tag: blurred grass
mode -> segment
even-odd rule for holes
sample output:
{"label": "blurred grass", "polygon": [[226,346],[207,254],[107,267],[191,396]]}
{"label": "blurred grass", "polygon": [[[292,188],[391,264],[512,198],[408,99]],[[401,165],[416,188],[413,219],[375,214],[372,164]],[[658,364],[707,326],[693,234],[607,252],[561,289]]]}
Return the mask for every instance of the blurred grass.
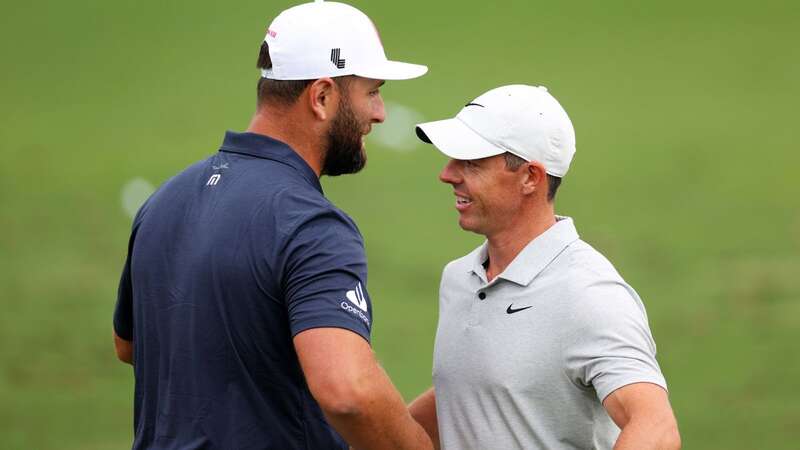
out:
{"label": "blurred grass", "polygon": [[[578,132],[578,154],[558,198],[558,212],[573,216],[584,238],[606,254],[645,300],[687,449],[795,449],[800,421],[798,342],[800,329],[800,191],[795,179],[798,166],[796,104],[800,96],[800,15],[793,1],[613,2],[354,2],[377,22],[389,57],[427,63],[432,71],[420,80],[387,83],[384,98],[415,108],[429,119],[447,117],[487,88],[518,82],[547,85],[569,111]],[[139,176],[158,184],[193,161],[217,150],[224,129],[244,129],[252,113],[257,46],[271,17],[292,3],[134,2],[37,2],[8,4],[0,20],[0,156],[0,286],[0,449],[105,449],[130,447],[132,423],[132,372],[112,357],[110,320],[130,222],[120,206],[120,192],[126,181]],[[439,275],[445,263],[477,246],[481,238],[458,230],[450,190],[435,179],[445,158],[421,144],[409,152],[391,152],[372,140],[368,170],[357,176],[323,180],[327,194],[358,221],[366,240],[370,267],[370,292],[376,302],[374,341],[378,355],[408,399],[429,385]]]}

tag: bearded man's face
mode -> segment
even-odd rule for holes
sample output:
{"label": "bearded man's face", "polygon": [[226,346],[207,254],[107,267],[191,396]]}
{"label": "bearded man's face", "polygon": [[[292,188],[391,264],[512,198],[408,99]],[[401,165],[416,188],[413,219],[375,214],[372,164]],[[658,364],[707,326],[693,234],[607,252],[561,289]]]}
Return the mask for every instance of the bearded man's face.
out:
{"label": "bearded man's face", "polygon": [[356,173],[365,167],[367,159],[364,143],[364,136],[370,132],[373,123],[382,123],[385,118],[384,105],[379,90],[384,81],[357,77],[353,77],[349,80],[339,83],[339,88],[341,93],[338,111],[332,121],[327,135],[326,150],[321,171],[322,175],[335,176]]}
{"label": "bearded man's face", "polygon": [[337,114],[333,120],[327,136],[327,148],[322,168],[322,174],[332,176],[357,173],[365,166],[367,157],[364,147],[362,129],[369,126],[369,122],[365,125],[358,121],[346,96],[342,96]]}

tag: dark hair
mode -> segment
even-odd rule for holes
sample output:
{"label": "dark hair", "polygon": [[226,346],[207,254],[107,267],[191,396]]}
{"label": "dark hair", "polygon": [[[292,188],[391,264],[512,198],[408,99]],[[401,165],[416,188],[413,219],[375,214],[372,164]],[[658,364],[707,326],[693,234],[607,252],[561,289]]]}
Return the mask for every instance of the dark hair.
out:
{"label": "dark hair", "polygon": [[[509,152],[504,153],[505,165],[508,170],[515,171],[527,162],[527,161],[520,157]],[[547,200],[552,203],[559,187],[562,181],[562,178],[553,176],[547,173],[548,189]]]}
{"label": "dark hair", "polygon": [[[295,102],[306,88],[313,80],[274,80],[260,77],[257,87],[257,104],[260,105],[267,101],[272,101],[284,105],[289,105]],[[261,45],[257,64],[257,68],[262,69],[272,69],[272,63],[267,42],[265,40]]]}
{"label": "dark hair", "polygon": [[[257,87],[257,104],[260,105],[268,100],[283,105],[291,105],[298,99],[303,92],[315,79],[301,80],[274,80],[260,77]],[[257,64],[257,68],[262,69],[272,69],[272,63],[267,42],[265,40],[261,45]],[[349,88],[349,83],[355,77],[352,75],[334,77],[333,79],[338,86],[345,91]]]}

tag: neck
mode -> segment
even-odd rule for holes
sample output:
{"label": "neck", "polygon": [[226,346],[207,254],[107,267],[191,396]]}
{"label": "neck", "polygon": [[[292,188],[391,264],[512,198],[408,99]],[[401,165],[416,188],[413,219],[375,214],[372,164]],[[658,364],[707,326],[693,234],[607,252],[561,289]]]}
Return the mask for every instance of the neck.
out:
{"label": "neck", "polygon": [[532,241],[556,223],[552,203],[548,203],[542,212],[530,215],[521,214],[517,217],[524,218],[517,224],[486,236],[488,241],[487,250],[489,262],[486,272],[488,281],[492,280],[506,269],[521,251]]}
{"label": "neck", "polygon": [[303,112],[291,107],[260,106],[254,115],[246,131],[271,137],[287,144],[308,164],[318,177],[321,173],[323,154],[323,133],[313,124],[307,118],[303,117]]}

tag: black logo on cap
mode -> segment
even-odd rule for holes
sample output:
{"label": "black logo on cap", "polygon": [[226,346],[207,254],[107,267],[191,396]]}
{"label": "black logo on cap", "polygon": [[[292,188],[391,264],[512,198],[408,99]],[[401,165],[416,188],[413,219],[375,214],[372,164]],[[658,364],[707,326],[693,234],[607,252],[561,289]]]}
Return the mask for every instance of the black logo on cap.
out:
{"label": "black logo on cap", "polygon": [[331,50],[331,62],[339,69],[341,69],[345,68],[345,63],[346,59],[340,58],[340,48],[335,48]]}
{"label": "black logo on cap", "polygon": [[485,107],[485,106],[480,104],[474,103],[469,103],[465,105],[465,107],[472,106],[477,106],[486,108]]}

